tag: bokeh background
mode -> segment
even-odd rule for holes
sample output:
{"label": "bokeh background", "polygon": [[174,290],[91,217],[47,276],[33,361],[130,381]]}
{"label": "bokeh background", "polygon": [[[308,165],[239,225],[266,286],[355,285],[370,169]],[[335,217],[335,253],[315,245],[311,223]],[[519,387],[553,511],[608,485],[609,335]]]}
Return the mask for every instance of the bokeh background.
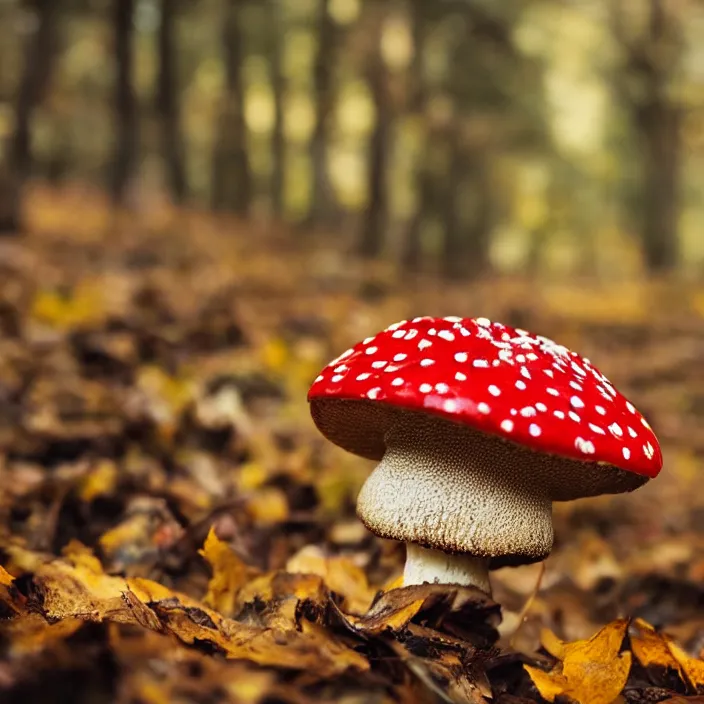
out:
{"label": "bokeh background", "polygon": [[410,271],[438,272],[457,279],[471,279],[490,271],[625,278],[673,272],[695,278],[704,266],[702,183],[704,79],[704,11],[698,0],[542,0],[499,4],[478,0],[122,0],[4,0],[0,5],[0,131],[4,145],[2,223],[7,230],[18,222],[16,191],[30,178],[46,179],[55,185],[78,182],[100,185],[117,204],[148,207],[155,196],[180,205],[230,212],[257,222],[283,222],[320,230],[369,258],[387,257]]}
{"label": "bokeh background", "polygon": [[[556,548],[529,618],[524,647],[535,652],[539,625],[548,625],[564,638],[586,637],[609,619],[628,612],[673,629],[693,653],[701,649],[704,566],[704,373],[704,3],[694,0],[0,0],[0,535],[4,552],[12,545],[56,555],[77,540],[97,554],[106,572],[149,577],[200,598],[209,575],[197,552],[211,524],[246,563],[262,569],[317,570],[327,555],[345,556],[348,577],[353,564],[358,611],[402,569],[403,549],[369,535],[354,516],[354,497],[371,466],[325,443],[310,422],[305,393],[320,367],[352,344],[402,318],[424,315],[487,316],[549,336],[589,357],[647,416],[664,445],[665,467],[660,478],[634,494],[555,506]],[[497,572],[495,583],[509,634],[536,582],[538,566]]]}

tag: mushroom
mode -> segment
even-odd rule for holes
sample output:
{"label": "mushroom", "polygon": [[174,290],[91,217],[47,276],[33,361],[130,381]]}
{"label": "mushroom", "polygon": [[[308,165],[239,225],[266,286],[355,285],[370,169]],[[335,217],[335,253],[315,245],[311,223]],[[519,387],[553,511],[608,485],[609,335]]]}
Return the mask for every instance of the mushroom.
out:
{"label": "mushroom", "polygon": [[552,502],[634,490],[658,474],[663,463],[659,444],[648,422],[590,361],[547,338],[484,319],[422,317],[398,323],[350,348],[323,369],[310,388],[308,398],[314,423],[327,439],[353,453],[379,462],[358,494],[357,514],[369,530],[382,537],[407,543],[404,584],[449,583],[473,585],[491,594],[488,570],[507,565],[527,564],[545,559],[553,545]]}

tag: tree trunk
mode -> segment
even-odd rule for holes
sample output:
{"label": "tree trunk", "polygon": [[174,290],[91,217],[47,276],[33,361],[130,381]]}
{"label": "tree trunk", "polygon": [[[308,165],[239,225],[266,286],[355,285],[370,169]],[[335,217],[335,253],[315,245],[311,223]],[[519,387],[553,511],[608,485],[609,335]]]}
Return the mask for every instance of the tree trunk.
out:
{"label": "tree trunk", "polygon": [[643,194],[642,211],[643,215],[642,234],[644,256],[649,271],[657,273],[673,270],[677,266],[679,258],[679,228],[681,164],[681,114],[678,108],[657,101],[639,108],[638,115],[643,146]]}
{"label": "tree trunk", "polygon": [[185,160],[185,151],[181,130],[180,106],[176,64],[176,47],[174,33],[175,8],[177,0],[161,0],[161,22],[158,34],[159,71],[157,86],[157,108],[161,124],[164,154],[169,188],[176,203],[183,204],[188,195]]}
{"label": "tree trunk", "polygon": [[0,197],[0,233],[17,233],[20,227],[20,195],[23,184],[32,171],[33,161],[31,142],[31,121],[36,106],[45,92],[50,79],[52,64],[58,45],[58,38],[56,29],[57,11],[60,0],[34,0],[33,7],[37,20],[36,30],[27,38],[24,49],[24,65],[14,107],[15,119],[15,129],[8,146],[7,172],[0,175],[2,179]]}
{"label": "tree trunk", "polygon": [[433,183],[427,160],[431,147],[432,135],[427,123],[426,109],[427,105],[427,88],[425,82],[423,55],[427,33],[426,20],[423,14],[423,7],[418,4],[412,4],[410,9],[412,13],[412,26],[414,51],[410,67],[411,79],[413,90],[408,109],[416,119],[424,121],[423,145],[419,151],[421,153],[415,165],[414,173],[416,210],[407,229],[401,256],[403,268],[411,272],[419,272],[422,268],[423,247],[422,236],[424,214],[431,209],[430,205],[433,198]]}
{"label": "tree trunk", "polygon": [[368,203],[359,245],[359,254],[366,258],[376,258],[383,252],[385,230],[388,219],[387,157],[392,125],[392,110],[389,97],[386,66],[380,53],[375,53],[368,71],[368,80],[375,108],[375,125],[370,139],[368,161]]}
{"label": "tree trunk", "polygon": [[136,97],[133,86],[134,58],[133,42],[134,38],[134,0],[114,0],[113,8],[114,40],[116,68],[115,98],[116,146],[113,158],[111,181],[111,194],[114,202],[121,205],[125,202],[129,183],[134,174],[138,152],[138,113]]}
{"label": "tree trunk", "polygon": [[228,209],[243,217],[248,216],[251,205],[253,187],[247,145],[247,133],[244,110],[245,102],[242,66],[244,57],[242,23],[242,0],[226,0],[222,39],[226,80],[225,92],[218,122],[217,137],[213,157],[212,205],[216,209]]}
{"label": "tree trunk", "polygon": [[616,2],[611,6],[611,28],[626,55],[623,73],[626,79],[618,88],[638,137],[642,179],[636,205],[636,215],[640,223],[642,248],[646,266],[650,272],[661,273],[675,269],[679,261],[679,226],[682,167],[682,110],[669,94],[669,84],[679,64],[683,45],[682,29],[677,18],[662,0],[648,0],[649,16],[643,32],[635,39],[630,36],[626,28],[626,15],[623,5]]}
{"label": "tree trunk", "polygon": [[[491,218],[490,186],[484,157],[477,149],[467,152],[467,147],[461,144],[454,128],[448,141],[450,165],[445,186],[446,200],[444,208],[445,214],[442,261],[442,272],[447,278],[455,280],[470,280],[485,273],[489,266],[489,253]],[[469,213],[463,216],[461,210],[462,200],[469,190],[469,200],[463,204]]]}
{"label": "tree trunk", "polygon": [[274,102],[274,121],[271,146],[272,152],[271,198],[272,211],[277,218],[282,218],[284,211],[284,190],[286,163],[286,145],[284,127],[286,84],[283,67],[283,29],[279,3],[274,2],[271,9],[274,14],[274,26],[272,30],[272,43],[270,57],[271,79]]}
{"label": "tree trunk", "polygon": [[330,115],[332,111],[334,100],[332,80],[334,52],[336,40],[336,28],[329,11],[330,0],[319,0],[318,31],[318,45],[314,67],[315,124],[310,146],[312,165],[312,185],[310,219],[315,225],[329,221],[335,204],[328,169],[328,147]]}

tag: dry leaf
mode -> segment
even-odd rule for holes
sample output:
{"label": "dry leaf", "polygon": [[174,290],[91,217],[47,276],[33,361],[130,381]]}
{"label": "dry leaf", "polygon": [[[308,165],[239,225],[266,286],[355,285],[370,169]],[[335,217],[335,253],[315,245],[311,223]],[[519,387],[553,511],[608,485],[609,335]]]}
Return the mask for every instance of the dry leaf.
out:
{"label": "dry leaf", "polygon": [[619,652],[628,626],[628,620],[622,619],[605,626],[589,640],[570,643],[561,643],[561,647],[557,646],[558,640],[552,636],[549,640],[549,647],[560,654],[561,660],[550,673],[528,665],[524,666],[542,697],[552,702],[559,696],[566,696],[581,704],[611,704],[622,691],[626,683],[631,665],[631,652]]}

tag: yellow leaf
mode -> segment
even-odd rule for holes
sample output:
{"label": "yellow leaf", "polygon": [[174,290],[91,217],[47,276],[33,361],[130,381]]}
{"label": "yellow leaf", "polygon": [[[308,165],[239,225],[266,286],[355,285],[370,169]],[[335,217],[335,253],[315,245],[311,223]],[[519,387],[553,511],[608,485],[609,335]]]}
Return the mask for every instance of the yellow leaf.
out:
{"label": "yellow leaf", "polygon": [[287,562],[286,571],[293,573],[314,574],[320,576],[331,590],[345,598],[344,606],[346,611],[357,613],[363,613],[367,611],[374,596],[374,591],[369,586],[366,573],[348,557],[338,556],[327,558],[319,547],[310,545],[303,548]]}
{"label": "yellow leaf", "polygon": [[680,665],[670,650],[667,638],[662,634],[658,633],[651,625],[641,619],[635,619],[634,624],[635,630],[630,639],[634,656],[645,668],[653,665],[676,670],[683,677]]}
{"label": "yellow leaf", "polygon": [[287,499],[283,491],[275,487],[263,487],[247,501],[247,511],[256,523],[274,523],[282,521],[289,517],[289,508]]}
{"label": "yellow leaf", "polygon": [[98,496],[110,494],[115,488],[118,476],[118,471],[115,463],[109,460],[102,460],[83,478],[78,487],[78,494],[80,499],[85,502],[90,502]]}
{"label": "yellow leaf", "polygon": [[635,619],[634,624],[636,632],[630,637],[634,654],[640,663],[645,667],[653,665],[676,670],[682,680],[689,683],[695,689],[704,685],[704,661],[692,658],[667,635],[659,632],[652,626],[641,619]]}
{"label": "yellow leaf", "polygon": [[606,626],[588,640],[571,643],[561,643],[554,635],[552,640],[548,639],[551,647],[563,655],[562,661],[549,673],[527,665],[524,666],[542,697],[551,702],[558,696],[563,695],[581,704],[610,704],[618,697],[626,683],[630,669],[632,660],[630,651],[619,653],[628,625],[628,620],[622,618]]}
{"label": "yellow leaf", "polygon": [[215,609],[226,616],[231,616],[234,612],[235,601],[240,588],[257,574],[257,570],[245,564],[226,543],[218,538],[212,526],[202,548],[199,552],[211,566],[212,572],[204,602],[208,606]]}
{"label": "yellow leaf", "polygon": [[668,646],[674,658],[676,659],[684,673],[695,690],[704,687],[704,661],[690,657],[685,651],[673,642],[668,640]]}
{"label": "yellow leaf", "polygon": [[565,654],[565,642],[561,641],[550,629],[541,629],[540,640],[541,644],[546,651],[554,657],[560,660],[564,660]]}

